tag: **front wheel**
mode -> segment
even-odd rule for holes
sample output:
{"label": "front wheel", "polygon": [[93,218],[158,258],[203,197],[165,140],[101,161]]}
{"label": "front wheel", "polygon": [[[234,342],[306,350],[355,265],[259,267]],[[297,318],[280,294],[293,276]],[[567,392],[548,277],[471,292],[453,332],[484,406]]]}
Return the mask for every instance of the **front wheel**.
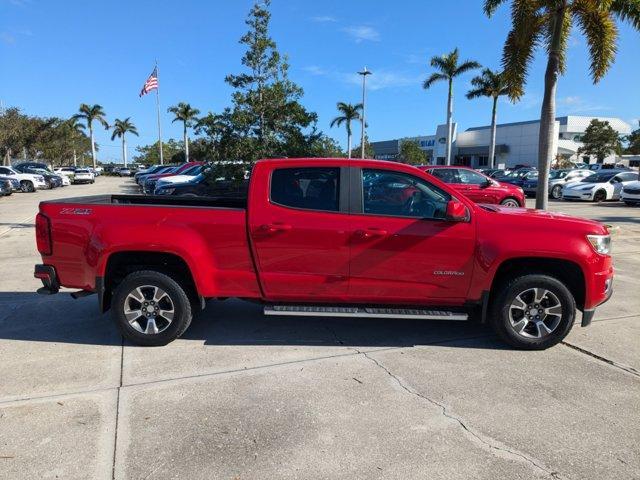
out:
{"label": "front wheel", "polygon": [[574,297],[565,285],[554,277],[538,274],[528,274],[514,278],[504,285],[491,305],[491,324],[495,331],[505,342],[517,348],[529,350],[543,350],[559,343],[566,337],[573,325],[576,313],[576,306]]}
{"label": "front wheel", "polygon": [[25,180],[21,182],[21,191],[26,193],[30,193],[35,192],[35,188],[32,182]]}
{"label": "front wheel", "polygon": [[512,198],[506,198],[500,203],[502,206],[514,208],[520,207],[520,205],[516,199]]}
{"label": "front wheel", "polygon": [[183,334],[190,324],[192,317],[191,304],[187,295],[181,285],[172,278],[160,272],[149,270],[145,270],[132,273],[126,276],[116,289],[111,306],[112,315],[122,334],[126,339],[136,344],[146,346],[161,346],[169,343]]}
{"label": "front wheel", "polygon": [[551,190],[551,197],[556,200],[561,198],[562,194],[562,186],[560,185],[555,185]]}
{"label": "front wheel", "polygon": [[605,191],[604,190],[600,190],[595,193],[593,198],[594,202],[599,203],[603,202],[607,199],[607,195]]}

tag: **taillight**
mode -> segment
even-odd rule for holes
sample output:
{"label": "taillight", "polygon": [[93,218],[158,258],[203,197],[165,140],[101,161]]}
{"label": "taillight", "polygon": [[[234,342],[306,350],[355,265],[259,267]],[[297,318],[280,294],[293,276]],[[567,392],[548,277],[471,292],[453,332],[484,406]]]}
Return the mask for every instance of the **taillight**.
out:
{"label": "taillight", "polygon": [[43,255],[51,255],[52,251],[51,231],[49,219],[45,215],[38,213],[36,217],[36,240],[38,251]]}

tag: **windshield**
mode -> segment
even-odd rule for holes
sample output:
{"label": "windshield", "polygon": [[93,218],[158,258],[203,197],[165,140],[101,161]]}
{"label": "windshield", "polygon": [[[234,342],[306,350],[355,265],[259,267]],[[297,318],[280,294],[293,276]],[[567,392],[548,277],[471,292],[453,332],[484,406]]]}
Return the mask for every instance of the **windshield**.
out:
{"label": "windshield", "polygon": [[549,179],[559,179],[564,178],[567,174],[569,172],[556,170],[557,171],[551,171],[549,175]]}
{"label": "windshield", "polygon": [[185,175],[195,175],[199,174],[202,169],[202,166],[200,165],[197,165],[190,167],[183,171],[182,174]]}
{"label": "windshield", "polygon": [[618,173],[616,172],[612,173],[599,173],[586,177],[582,180],[582,182],[589,183],[603,183],[608,181],[612,178]]}

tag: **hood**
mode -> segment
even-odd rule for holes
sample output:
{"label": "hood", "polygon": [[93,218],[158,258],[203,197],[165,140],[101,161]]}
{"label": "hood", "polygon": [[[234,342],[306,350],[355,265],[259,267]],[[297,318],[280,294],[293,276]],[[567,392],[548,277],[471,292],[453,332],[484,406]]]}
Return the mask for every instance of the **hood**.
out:
{"label": "hood", "polygon": [[483,210],[506,216],[507,217],[512,217],[514,221],[525,221],[556,222],[571,223],[577,226],[582,226],[596,234],[604,233],[608,233],[607,227],[600,222],[584,218],[573,216],[558,212],[552,212],[527,208],[519,208],[507,207],[491,204],[481,204],[480,206]]}

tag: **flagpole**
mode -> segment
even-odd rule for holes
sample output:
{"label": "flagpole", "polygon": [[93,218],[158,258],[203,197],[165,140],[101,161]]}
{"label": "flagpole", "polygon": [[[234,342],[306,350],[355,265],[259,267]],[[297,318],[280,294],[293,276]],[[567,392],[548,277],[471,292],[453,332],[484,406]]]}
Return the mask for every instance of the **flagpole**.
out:
{"label": "flagpole", "polygon": [[164,164],[163,159],[163,149],[161,129],[160,105],[159,94],[159,71],[157,63],[157,59],[155,64],[157,83],[156,93],[157,113],[158,130],[159,146],[160,164],[162,165]]}

